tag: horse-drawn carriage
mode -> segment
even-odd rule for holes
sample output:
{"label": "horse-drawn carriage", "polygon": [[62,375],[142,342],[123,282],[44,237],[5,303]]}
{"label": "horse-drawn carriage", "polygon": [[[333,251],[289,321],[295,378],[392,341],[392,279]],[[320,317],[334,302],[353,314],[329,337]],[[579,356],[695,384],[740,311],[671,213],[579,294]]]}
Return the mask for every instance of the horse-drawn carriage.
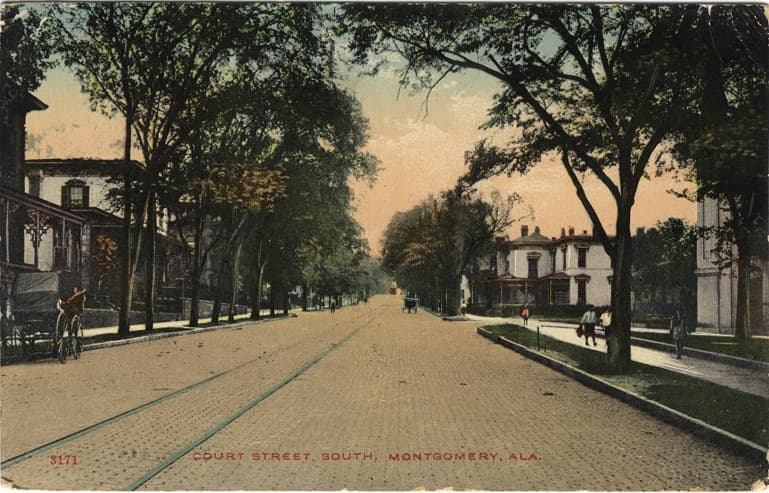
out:
{"label": "horse-drawn carriage", "polygon": [[13,285],[13,309],[12,318],[3,314],[2,327],[2,347],[4,355],[13,355],[20,359],[28,358],[31,354],[53,352],[63,364],[69,354],[78,359],[82,350],[83,325],[80,317],[84,309],[85,297],[85,290],[74,292],[66,298],[60,298],[60,279],[56,273],[44,272],[18,274]]}
{"label": "horse-drawn carriage", "polygon": [[404,306],[402,312],[407,310],[409,314],[413,311],[416,315],[417,311],[418,299],[413,293],[408,293],[406,297],[404,297]]}

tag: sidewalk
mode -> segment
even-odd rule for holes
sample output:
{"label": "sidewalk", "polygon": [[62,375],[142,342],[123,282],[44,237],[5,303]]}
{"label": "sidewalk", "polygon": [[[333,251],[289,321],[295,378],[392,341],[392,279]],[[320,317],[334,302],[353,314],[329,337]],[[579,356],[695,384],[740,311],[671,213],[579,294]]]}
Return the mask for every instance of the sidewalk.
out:
{"label": "sidewalk", "polygon": [[[83,332],[85,337],[91,337],[106,334],[118,334],[118,326],[106,326],[108,327],[89,328],[85,328]],[[153,324],[154,329],[179,328],[189,328],[189,319],[182,319],[182,320],[163,322],[157,322]],[[136,323],[131,325],[130,330],[133,333],[144,332],[144,323]],[[234,317],[236,322],[241,321],[249,320],[251,313],[237,315]],[[211,317],[199,318],[199,325],[203,325],[211,322]],[[260,315],[265,316],[269,315],[269,309],[264,309],[260,311]],[[227,314],[219,318],[221,323],[226,323],[227,319]]]}
{"label": "sidewalk", "polygon": [[[756,369],[742,368],[729,364],[710,361],[697,358],[687,357],[676,359],[674,353],[632,345],[631,357],[633,361],[658,367],[748,393],[769,399],[769,371]],[[606,352],[606,342],[599,337],[597,346],[592,346],[592,338],[589,346],[584,346],[584,338],[577,338],[575,331],[576,325],[556,322],[543,322],[539,320],[529,319],[527,329],[534,331],[540,326],[540,333],[567,343],[578,345],[601,352]],[[521,321],[516,318],[498,318],[484,317],[468,314],[466,318],[488,324],[501,323],[514,323],[518,325],[522,325]]]}

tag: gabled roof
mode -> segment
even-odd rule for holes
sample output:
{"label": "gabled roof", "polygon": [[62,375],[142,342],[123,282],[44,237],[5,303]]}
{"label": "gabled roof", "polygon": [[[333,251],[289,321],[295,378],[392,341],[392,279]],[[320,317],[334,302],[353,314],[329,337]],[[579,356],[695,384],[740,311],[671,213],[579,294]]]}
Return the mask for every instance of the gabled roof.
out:
{"label": "gabled roof", "polygon": [[552,242],[552,240],[546,237],[537,231],[536,231],[531,234],[524,236],[522,236],[509,242],[511,246],[534,245],[550,245]]}

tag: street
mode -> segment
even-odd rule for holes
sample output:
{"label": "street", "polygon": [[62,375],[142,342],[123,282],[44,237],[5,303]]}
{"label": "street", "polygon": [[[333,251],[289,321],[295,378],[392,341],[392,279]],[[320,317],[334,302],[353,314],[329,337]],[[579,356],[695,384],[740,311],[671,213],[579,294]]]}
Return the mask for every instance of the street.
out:
{"label": "street", "polygon": [[[422,311],[416,315],[403,313],[401,297],[379,295],[366,304],[329,312],[299,313],[299,317],[83,353],[82,360],[33,362],[2,367],[2,476],[17,487],[38,489],[259,490],[365,490],[464,489],[513,490],[745,490],[767,471],[761,466],[652,417],[478,336],[475,322],[444,322]],[[82,430],[79,434],[40,449],[29,457],[22,454]]]}

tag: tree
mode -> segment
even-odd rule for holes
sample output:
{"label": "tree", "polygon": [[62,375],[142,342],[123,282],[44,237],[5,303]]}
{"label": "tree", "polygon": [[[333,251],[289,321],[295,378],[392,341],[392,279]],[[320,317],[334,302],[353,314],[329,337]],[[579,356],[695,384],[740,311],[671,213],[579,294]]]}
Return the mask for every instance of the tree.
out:
{"label": "tree", "polygon": [[395,214],[384,234],[382,265],[384,269],[393,275],[398,284],[418,293],[422,302],[436,308],[440,306],[445,313],[455,314],[460,304],[460,281],[468,266],[480,252],[492,242],[494,236],[504,231],[511,224],[510,213],[518,200],[517,196],[512,196],[504,200],[496,193],[490,203],[474,196],[473,192],[452,190],[443,194],[440,199],[430,198],[407,212]]}
{"label": "tree", "polygon": [[[276,67],[274,60],[291,61],[300,71],[311,65],[320,48],[314,46],[317,40],[312,35],[318,7],[306,4],[202,4],[162,3],[120,4],[121,13],[116,14],[115,4],[84,4],[72,8],[57,6],[61,47],[94,105],[108,112],[119,112],[128,117],[146,168],[142,190],[144,208],[139,225],[146,221],[146,329],[152,329],[157,195],[172,164],[199,123],[197,116],[203,116],[230,76],[238,71],[245,71],[255,78],[264,78],[283,73],[286,63]],[[140,241],[138,234],[134,246]]]}
{"label": "tree", "polygon": [[[50,13],[55,20],[56,38],[59,42],[58,49],[67,65],[73,68],[85,91],[89,93],[92,109],[98,109],[109,117],[119,112],[125,116],[123,194],[122,199],[123,219],[120,262],[120,291],[119,334],[126,335],[128,331],[135,271],[134,253],[138,260],[146,203],[134,208],[133,184],[136,179],[131,170],[132,132],[140,91],[138,84],[142,70],[147,70],[146,60],[142,63],[142,38],[146,19],[150,14],[151,4],[110,4],[80,4],[74,9],[62,6],[55,6]],[[136,214],[137,231],[132,236],[131,227],[134,210]]]}
{"label": "tree", "polygon": [[116,253],[118,249],[118,245],[108,235],[96,235],[95,243],[91,250],[91,254],[92,264],[95,271],[97,282],[97,296],[100,294],[104,280],[118,268],[118,259]]}
{"label": "tree", "polygon": [[645,302],[648,308],[659,314],[670,316],[678,309],[686,313],[688,327],[694,327],[696,323],[696,277],[694,273],[696,268],[696,228],[677,218],[670,218],[663,222],[659,220],[654,227],[647,230],[641,230],[634,238],[634,258],[633,267],[635,302],[638,305]]}
{"label": "tree", "polygon": [[[630,305],[632,250],[630,218],[640,180],[648,176],[648,167],[663,140],[671,134],[690,95],[685,91],[692,75],[687,72],[684,53],[678,48],[693,28],[697,5],[525,5],[499,4],[394,6],[390,5],[346,4],[340,17],[341,32],[349,33],[357,62],[365,62],[369,55],[395,49],[406,61],[401,70],[402,82],[430,90],[451,73],[466,70],[488,75],[501,83],[487,126],[516,126],[515,136],[504,149],[481,141],[472,152],[467,180],[473,182],[502,173],[525,172],[545,157],[557,155],[594,227],[595,234],[610,257],[613,265],[612,290],[613,323],[611,365],[620,372],[628,369],[630,361]],[[580,176],[592,174],[615,200],[615,235],[611,237],[586,193]]]}
{"label": "tree", "polygon": [[[697,97],[679,131],[674,153],[681,164],[696,180],[698,197],[716,199],[725,211],[726,221],[701,233],[716,237],[716,255],[722,267],[736,262],[738,282],[735,336],[750,339],[751,327],[761,316],[751,312],[751,276],[754,259],[769,259],[767,244],[769,205],[769,183],[767,176],[769,125],[769,23],[761,5],[718,5],[699,9],[697,26],[689,46],[692,70],[698,76],[693,89]],[[760,302],[756,307],[760,313]]]}

